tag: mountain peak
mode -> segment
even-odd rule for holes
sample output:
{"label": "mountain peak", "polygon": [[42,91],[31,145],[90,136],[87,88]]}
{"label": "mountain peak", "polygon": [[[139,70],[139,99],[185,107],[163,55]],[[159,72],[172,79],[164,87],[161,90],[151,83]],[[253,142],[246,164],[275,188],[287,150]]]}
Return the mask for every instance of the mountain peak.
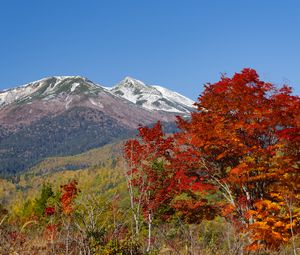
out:
{"label": "mountain peak", "polygon": [[118,83],[116,87],[125,87],[129,88],[136,87],[147,87],[147,85],[143,82],[139,80],[133,78],[129,76],[126,76],[126,77]]}
{"label": "mountain peak", "polygon": [[118,84],[114,87],[109,90],[115,95],[126,99],[132,102],[137,105],[147,109],[151,111],[163,111],[182,114],[187,114],[194,110],[193,101],[177,93],[159,86],[147,85],[143,82],[127,76]]}

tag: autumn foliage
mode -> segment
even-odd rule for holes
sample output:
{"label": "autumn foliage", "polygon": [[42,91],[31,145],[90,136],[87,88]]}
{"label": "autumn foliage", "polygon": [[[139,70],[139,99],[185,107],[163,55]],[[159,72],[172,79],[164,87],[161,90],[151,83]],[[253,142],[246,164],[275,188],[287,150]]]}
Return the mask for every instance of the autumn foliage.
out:
{"label": "autumn foliage", "polygon": [[[166,219],[173,215],[175,211],[184,211],[188,210],[192,215],[194,211],[199,211],[193,219],[202,218],[199,213],[207,203],[207,200],[201,199],[200,195],[215,188],[211,184],[207,183],[204,177],[192,172],[193,169],[198,169],[199,165],[197,157],[195,157],[190,149],[186,148],[184,149],[179,146],[175,138],[167,135],[163,133],[160,121],[151,128],[145,127],[139,127],[140,136],[142,140],[131,140],[126,143],[125,150],[125,156],[131,168],[126,174],[132,176],[132,184],[137,187],[142,194],[140,202],[145,216],[149,214],[156,214],[161,218]],[[211,208],[207,207],[205,210],[215,211]],[[182,194],[186,195],[180,198]]]}
{"label": "autumn foliage", "polygon": [[125,147],[125,155],[130,169],[127,174],[131,176],[133,184],[143,195],[141,202],[144,214],[151,212],[160,218],[168,218],[175,214],[179,215],[188,222],[195,223],[205,218],[210,220],[216,215],[221,215],[235,224],[236,228],[249,234],[252,243],[246,249],[253,250],[264,248],[276,249],[282,244],[289,242],[300,230],[299,190],[300,186],[299,164],[300,158],[300,99],[292,94],[291,88],[287,86],[278,89],[272,84],[261,80],[254,69],[245,69],[230,78],[223,76],[219,82],[206,85],[196,104],[197,109],[188,120],[181,118],[177,121],[180,131],[171,136],[163,133],[159,122],[153,128],[139,127],[139,139],[128,141]]}
{"label": "autumn foliage", "polygon": [[73,212],[73,209],[72,204],[74,200],[80,191],[79,190],[77,187],[78,183],[76,180],[73,180],[68,183],[64,185],[61,186],[62,194],[60,199],[61,201],[62,210],[64,214],[69,215]]}

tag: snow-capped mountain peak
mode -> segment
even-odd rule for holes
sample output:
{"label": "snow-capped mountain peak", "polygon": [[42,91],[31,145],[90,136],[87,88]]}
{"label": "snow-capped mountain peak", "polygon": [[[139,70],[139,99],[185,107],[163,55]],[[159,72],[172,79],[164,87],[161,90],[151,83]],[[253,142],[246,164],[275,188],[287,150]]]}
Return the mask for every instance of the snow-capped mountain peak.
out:
{"label": "snow-capped mountain peak", "polygon": [[128,76],[124,78],[119,84],[119,86],[130,87],[144,87],[146,86],[144,82],[141,81]]}
{"label": "snow-capped mountain peak", "polygon": [[86,78],[79,76],[54,76],[45,78],[14,88],[0,92],[0,106],[7,105],[13,103],[29,102],[36,99],[47,100],[48,98],[52,98],[62,93],[69,94],[88,93],[98,91],[103,89]]}
{"label": "snow-capped mountain peak", "polygon": [[111,93],[118,96],[126,99],[140,106],[149,110],[159,110],[169,112],[185,114],[193,111],[194,105],[193,107],[194,102],[191,100],[179,94],[168,89],[164,88],[160,86],[155,86],[147,85],[143,82],[139,80],[130,77],[126,77],[114,87],[110,89]]}

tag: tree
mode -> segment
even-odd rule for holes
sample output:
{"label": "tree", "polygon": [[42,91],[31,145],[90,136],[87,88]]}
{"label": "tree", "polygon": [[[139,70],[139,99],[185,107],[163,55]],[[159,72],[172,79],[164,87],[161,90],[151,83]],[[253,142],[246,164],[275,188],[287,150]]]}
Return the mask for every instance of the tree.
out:
{"label": "tree", "polygon": [[[131,207],[135,223],[135,231],[137,236],[139,233],[139,223],[140,211],[142,211],[144,216],[148,223],[148,244],[147,251],[149,251],[151,246],[151,230],[153,215],[158,209],[162,205],[169,199],[168,188],[170,184],[166,178],[166,170],[163,165],[167,164],[167,160],[169,151],[173,146],[173,140],[171,137],[167,139],[162,131],[161,125],[159,122],[151,129],[146,127],[142,127],[138,130],[143,141],[133,140],[128,141],[125,146],[125,158],[127,159],[130,170],[126,173],[126,177],[131,201]],[[138,192],[133,188],[138,186]]]}
{"label": "tree", "polygon": [[[35,204],[34,209],[35,213],[40,216],[44,216],[45,214],[45,210],[47,206],[47,201],[48,203],[49,198],[54,197],[54,193],[52,189],[52,186],[48,183],[44,183],[42,187],[42,189],[40,197],[35,200]],[[27,205],[30,205],[30,203],[28,200]],[[26,211],[26,204],[24,208]]]}
{"label": "tree", "polygon": [[[180,211],[191,222],[207,217],[219,211],[222,215],[235,223],[237,227],[250,233],[252,244],[247,248],[254,249],[261,247],[276,248],[281,244],[286,242],[299,231],[299,183],[299,161],[300,101],[299,97],[291,95],[291,89],[287,86],[277,90],[272,84],[260,80],[255,70],[251,69],[244,69],[241,73],[237,73],[231,78],[222,76],[220,81],[214,84],[206,84],[204,92],[198,97],[197,110],[191,116],[190,121],[178,117],[179,132],[165,141],[164,135],[158,125],[154,129],[140,128],[141,142],[137,140],[131,142],[131,146],[126,147],[127,155],[134,155],[134,158],[126,157],[130,161],[133,172],[142,173],[145,177],[136,181],[135,185],[139,188],[141,183],[147,183],[146,189],[148,196],[146,204],[152,209],[168,205],[174,211]],[[204,197],[208,193],[216,190],[225,197],[223,201],[215,200],[212,206]],[[158,161],[162,166],[159,174],[154,171]],[[177,199],[188,194],[191,199],[183,200]]]}
{"label": "tree", "polygon": [[[277,213],[276,220],[282,220],[285,227],[289,219],[285,201],[286,196],[291,193],[296,196],[299,191],[299,148],[299,136],[300,102],[299,97],[291,95],[291,89],[286,86],[277,90],[272,84],[261,81],[255,71],[251,69],[245,69],[240,73],[236,73],[232,78],[222,77],[220,81],[214,84],[207,84],[203,93],[199,98],[197,105],[198,111],[192,114],[191,121],[179,120],[182,131],[179,135],[185,139],[198,153],[203,164],[201,170],[210,176],[212,183],[216,184],[228,200],[224,205],[225,213],[234,213],[235,219],[245,227],[254,231],[252,237],[254,242],[252,246],[254,249],[260,245],[277,248],[282,242],[288,241],[291,234],[290,229],[274,228],[273,221],[268,222],[270,216]],[[296,214],[291,218],[294,226],[296,223]],[[268,241],[266,237],[266,230],[268,234]],[[275,209],[274,213],[270,208]]]}
{"label": "tree", "polygon": [[63,213],[67,215],[69,215],[73,212],[73,208],[72,205],[74,201],[74,200],[80,191],[77,187],[78,183],[77,180],[73,180],[68,183],[64,185],[61,186],[62,193],[60,199]]}
{"label": "tree", "polygon": [[[148,237],[149,243],[151,238],[151,223],[155,217],[161,219],[166,220],[176,212],[188,221],[198,221],[205,217],[214,213],[214,209],[209,205],[207,205],[208,200],[200,198],[199,194],[212,189],[212,185],[206,183],[205,178],[197,176],[191,172],[191,169],[197,169],[199,165],[197,157],[192,154],[190,149],[177,146],[175,138],[169,135],[165,135],[159,122],[151,128],[145,127],[139,127],[139,135],[140,139],[129,140],[125,146],[125,157],[128,163],[130,169],[126,174],[131,200],[131,208],[133,209],[136,229],[138,225],[138,213],[141,211],[148,224],[149,235]],[[186,211],[188,211],[191,217],[187,217]],[[147,246],[150,247],[150,242]]]}

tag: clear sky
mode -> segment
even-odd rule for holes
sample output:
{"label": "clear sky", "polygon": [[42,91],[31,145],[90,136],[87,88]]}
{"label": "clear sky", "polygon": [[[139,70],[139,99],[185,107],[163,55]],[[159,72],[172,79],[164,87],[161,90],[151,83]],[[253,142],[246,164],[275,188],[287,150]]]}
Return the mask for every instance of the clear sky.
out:
{"label": "clear sky", "polygon": [[286,83],[293,87],[296,94],[300,95],[300,0],[253,0],[249,1],[235,0],[74,0],[0,0],[0,89],[8,88],[53,75],[79,75],[87,77],[97,83],[107,86],[112,86],[126,76],[137,78],[149,84],[157,84],[177,91],[195,100],[206,82],[216,82],[222,73],[227,73],[229,76],[245,67],[255,68],[263,79],[280,85]]}

